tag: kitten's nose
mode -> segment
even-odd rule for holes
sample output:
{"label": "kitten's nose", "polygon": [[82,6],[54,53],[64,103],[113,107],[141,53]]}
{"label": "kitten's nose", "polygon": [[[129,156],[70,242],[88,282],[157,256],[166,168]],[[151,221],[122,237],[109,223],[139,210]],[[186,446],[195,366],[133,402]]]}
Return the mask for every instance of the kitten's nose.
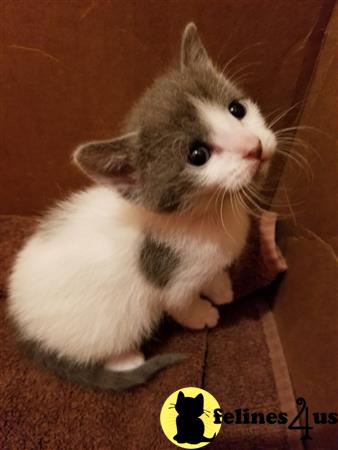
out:
{"label": "kitten's nose", "polygon": [[261,160],[262,158],[262,144],[259,138],[255,143],[253,143],[252,147],[246,150],[244,154],[244,158],[247,159],[252,159]]}

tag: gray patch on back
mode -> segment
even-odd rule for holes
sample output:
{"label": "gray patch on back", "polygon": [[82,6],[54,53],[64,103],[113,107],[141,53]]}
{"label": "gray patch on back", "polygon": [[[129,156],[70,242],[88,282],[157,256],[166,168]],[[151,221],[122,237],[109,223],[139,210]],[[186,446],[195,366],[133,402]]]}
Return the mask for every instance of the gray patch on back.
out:
{"label": "gray patch on back", "polygon": [[159,288],[164,288],[168,283],[172,277],[175,270],[179,264],[180,260],[179,255],[165,243],[158,241],[148,234],[142,244],[139,261],[142,272],[147,280]]}

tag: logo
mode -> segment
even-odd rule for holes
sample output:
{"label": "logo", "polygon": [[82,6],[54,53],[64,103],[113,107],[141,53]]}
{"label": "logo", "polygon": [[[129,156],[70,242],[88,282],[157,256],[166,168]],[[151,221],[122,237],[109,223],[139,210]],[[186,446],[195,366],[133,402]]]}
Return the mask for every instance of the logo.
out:
{"label": "logo", "polygon": [[178,447],[192,449],[204,447],[214,440],[218,433],[221,427],[221,423],[214,423],[214,418],[213,414],[215,409],[219,409],[220,407],[216,399],[208,392],[202,389],[193,387],[185,387],[171,394],[163,404],[160,416],[160,422],[164,433],[169,440]]}
{"label": "logo", "polygon": [[286,411],[276,411],[264,412],[241,407],[230,411],[223,411],[214,397],[208,392],[202,389],[193,387],[187,387],[179,390],[170,395],[163,404],[160,416],[160,420],[163,431],[167,438],[176,446],[189,449],[201,448],[213,441],[219,432],[222,424],[226,426],[231,424],[236,426],[256,424],[267,424],[271,425],[282,424],[290,430],[296,430],[301,431],[300,440],[306,440],[312,439],[310,433],[318,424],[328,426],[328,433],[338,424],[338,412],[311,412],[304,397],[299,397],[295,400],[299,410],[290,417]]}

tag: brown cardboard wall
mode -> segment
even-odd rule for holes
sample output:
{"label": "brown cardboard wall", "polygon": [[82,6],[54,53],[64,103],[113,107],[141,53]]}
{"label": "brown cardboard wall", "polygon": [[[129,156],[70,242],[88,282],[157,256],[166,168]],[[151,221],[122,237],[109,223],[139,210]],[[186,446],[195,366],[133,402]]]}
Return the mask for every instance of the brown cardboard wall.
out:
{"label": "brown cardboard wall", "polygon": [[330,244],[338,252],[338,107],[338,85],[337,81],[338,67],[338,7],[336,6],[325,35],[323,44],[308,92],[299,123],[300,128],[295,136],[300,142],[292,149],[291,156],[296,158],[299,153],[307,162],[306,166],[303,161],[299,160],[304,169],[298,168],[292,160],[287,162],[282,179],[281,187],[287,189],[288,199],[286,199],[286,191],[282,188],[278,194],[278,200],[291,204],[292,220],[294,224],[306,227]]}
{"label": "brown cardboard wall", "polygon": [[[1,60],[0,89],[1,106],[0,113],[1,158],[0,171],[0,213],[30,214],[38,212],[56,198],[61,198],[68,190],[82,185],[85,181],[69,163],[70,152],[82,141],[107,137],[116,133],[128,108],[155,75],[176,57],[181,32],[185,24],[192,19],[196,22],[211,54],[221,67],[241,50],[246,49],[231,65],[231,72],[237,79],[242,77],[236,71],[253,72],[252,78],[245,84],[267,113],[277,109],[283,110],[302,97],[308,84],[326,24],[331,12],[333,0],[306,0],[287,1],[283,0],[243,0],[239,1],[173,0],[167,2],[154,0],[94,1],[73,0],[66,2],[51,0],[42,2],[14,0],[0,4],[2,21],[0,56]],[[292,113],[283,124],[292,124]],[[244,67],[246,63],[260,63],[256,66]]]}
{"label": "brown cardboard wall", "polygon": [[[294,218],[280,227],[281,236],[284,243],[283,249],[289,264],[289,270],[284,279],[274,303],[273,309],[287,360],[296,396],[302,396],[307,400],[312,412],[323,412],[338,411],[338,363],[337,346],[338,324],[338,268],[337,264],[338,236],[338,149],[337,145],[338,127],[338,97],[337,84],[338,62],[337,58],[338,30],[338,7],[336,6],[325,34],[325,39],[300,120],[300,126],[315,127],[315,130],[309,129],[300,130],[296,136],[311,145],[310,149],[302,147],[303,155],[308,159],[313,175],[312,184],[299,170],[295,171],[292,161],[286,164],[282,179],[282,185],[288,189],[289,202],[293,204]],[[337,448],[338,436],[337,426],[322,425],[316,426],[312,433],[314,439],[306,444],[306,449],[313,450]],[[277,196],[280,201],[284,195],[281,190]]]}
{"label": "brown cardboard wall", "polygon": [[[311,450],[322,450],[334,449],[338,439],[338,430],[337,425],[314,425],[312,413],[316,412],[329,413],[338,411],[338,367],[337,346],[338,324],[338,269],[336,257],[330,246],[314,236],[306,237],[288,237],[282,249],[287,256],[289,268],[274,302],[273,310],[283,346],[296,398],[304,397],[310,410],[310,425],[315,427],[311,432],[314,441],[307,442],[306,449]],[[305,418],[303,414],[300,421],[305,425]]]}

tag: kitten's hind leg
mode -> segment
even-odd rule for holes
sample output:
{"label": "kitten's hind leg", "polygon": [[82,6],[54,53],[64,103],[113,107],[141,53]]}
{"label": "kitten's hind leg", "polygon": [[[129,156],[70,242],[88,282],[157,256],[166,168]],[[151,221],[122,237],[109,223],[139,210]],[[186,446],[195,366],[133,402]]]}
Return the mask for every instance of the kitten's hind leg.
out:
{"label": "kitten's hind leg", "polygon": [[131,351],[122,354],[118,356],[113,356],[105,362],[105,368],[112,371],[126,371],[134,369],[144,364],[145,360],[143,353],[138,351]]}
{"label": "kitten's hind leg", "polygon": [[226,304],[232,302],[233,298],[233,293],[231,280],[228,272],[223,270],[217,274],[211,281],[205,285],[201,291],[202,296],[204,296],[214,303],[215,305],[219,305]]}

